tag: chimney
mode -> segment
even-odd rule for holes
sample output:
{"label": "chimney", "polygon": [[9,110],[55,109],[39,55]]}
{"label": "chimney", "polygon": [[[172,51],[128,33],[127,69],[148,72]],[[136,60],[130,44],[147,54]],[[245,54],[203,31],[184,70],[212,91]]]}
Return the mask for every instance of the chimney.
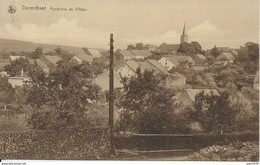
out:
{"label": "chimney", "polygon": [[21,71],[21,77],[23,77],[24,73],[23,72],[23,68]]}

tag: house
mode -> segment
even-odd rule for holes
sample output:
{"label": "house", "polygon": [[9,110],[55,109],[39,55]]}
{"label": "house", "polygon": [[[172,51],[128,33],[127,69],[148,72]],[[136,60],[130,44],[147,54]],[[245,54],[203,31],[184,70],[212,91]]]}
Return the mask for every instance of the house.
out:
{"label": "house", "polygon": [[130,51],[134,56],[135,59],[144,59],[152,55],[152,53],[148,50],[130,50]]}
{"label": "house", "polygon": [[159,63],[165,67],[166,67],[166,68],[168,71],[172,69],[173,67],[177,67],[179,65],[179,61],[178,63],[174,58],[175,57],[169,56],[165,56],[167,57],[163,57],[159,60],[158,61]]}
{"label": "house", "polygon": [[131,77],[136,75],[136,70],[138,69],[139,65],[136,61],[132,60],[127,60],[129,61],[125,61],[123,66],[120,67],[117,72],[123,77]]}
{"label": "house", "polygon": [[141,70],[141,72],[144,72],[145,70],[150,71],[154,71],[155,74],[161,73],[168,74],[167,69],[157,61],[155,60],[147,60],[145,61],[140,63],[140,66],[139,66]]}
{"label": "house", "polygon": [[195,71],[202,71],[208,69],[208,67],[207,66],[199,65],[193,65],[195,66],[191,66],[190,69],[190,70]]}
{"label": "house", "polygon": [[227,61],[229,63],[233,63],[235,58],[232,54],[233,53],[227,52],[223,52],[218,56],[216,57],[215,61]]}
{"label": "house", "polygon": [[[109,70],[106,70],[106,71],[99,75],[94,79],[94,83],[98,85],[102,88],[103,91],[108,90],[109,90]],[[123,86],[122,82],[121,81],[121,77],[119,73],[118,72],[114,72],[114,88],[122,88]]]}
{"label": "house", "polygon": [[257,72],[254,79],[253,83],[253,87],[255,90],[259,90],[259,71],[257,71]]}
{"label": "house", "polygon": [[[97,58],[100,58],[102,55],[99,50],[95,49],[93,49],[87,48],[89,49],[85,49],[86,54]],[[86,55],[84,53],[81,55]]]}
{"label": "house", "polygon": [[196,65],[202,65],[206,63],[207,62],[207,58],[202,54],[196,54],[192,56],[192,58],[194,61]]}
{"label": "house", "polygon": [[48,66],[47,67],[47,63],[46,65],[42,60],[38,59],[34,60],[33,59],[29,59],[29,61],[31,64],[35,64],[35,63],[40,67],[41,67],[46,74],[49,75],[50,70]]}
{"label": "house", "polygon": [[17,86],[22,86],[27,83],[29,83],[29,78],[23,77],[9,77],[8,79],[8,83],[10,83],[11,84],[13,88]]}
{"label": "house", "polygon": [[115,56],[119,55],[117,56],[123,56],[124,60],[129,60],[134,59],[134,55],[131,51],[127,50],[118,50],[115,52]]}
{"label": "house", "polygon": [[168,89],[169,88],[184,87],[186,84],[186,80],[185,76],[184,76],[181,74],[177,72],[176,72],[172,74],[169,74],[165,79],[165,85]]}
{"label": "house", "polygon": [[193,103],[194,105],[196,95],[200,94],[200,93],[204,92],[204,94],[209,95],[219,96],[219,94],[217,90],[215,89],[185,89],[183,92],[179,93],[175,96],[174,95],[173,99],[185,106],[193,106]]}
{"label": "house", "polygon": [[16,60],[20,58],[26,58],[23,56],[11,56],[9,57],[10,61],[12,61]]}
{"label": "house", "polygon": [[183,68],[187,69],[191,66],[195,65],[195,63],[193,59],[189,56],[184,56],[174,55],[170,55],[173,59],[177,61],[179,64],[178,66]]}
{"label": "house", "polygon": [[147,61],[151,64],[157,69],[161,72],[167,74],[168,72],[166,68],[157,61],[156,60],[148,59]]}
{"label": "house", "polygon": [[176,54],[178,49],[179,49],[180,45],[178,44],[170,44],[162,43],[158,48],[158,50],[162,51],[160,52],[165,52],[173,54]]}
{"label": "house", "polygon": [[234,57],[237,57],[238,56],[238,52],[236,50],[232,50],[230,51]]}
{"label": "house", "polygon": [[52,55],[44,55],[42,56],[41,56],[39,60],[46,64],[49,69],[49,72],[54,71],[57,66],[57,62],[61,60],[62,59],[58,56]]}
{"label": "house", "polygon": [[216,61],[212,64],[215,66],[226,66],[228,63],[228,61]]}
{"label": "house", "polygon": [[147,44],[141,49],[150,51],[154,51],[158,48],[156,47],[158,46],[154,45]]}
{"label": "house", "polygon": [[93,62],[93,60],[95,57],[91,55],[82,54],[80,55],[72,56],[74,57],[70,60],[73,61],[77,61],[78,63],[82,63],[84,61],[91,63]]}

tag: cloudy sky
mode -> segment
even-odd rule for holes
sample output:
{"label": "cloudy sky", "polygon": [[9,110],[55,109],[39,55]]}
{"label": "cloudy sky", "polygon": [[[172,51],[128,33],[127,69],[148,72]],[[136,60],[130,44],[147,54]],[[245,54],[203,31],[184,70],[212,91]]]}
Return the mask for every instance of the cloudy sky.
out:
{"label": "cloudy sky", "polygon": [[[202,45],[203,49],[211,48],[215,45],[220,46],[228,46],[236,48],[248,41],[258,42],[259,33],[258,16],[258,0],[0,0],[0,38],[25,40],[37,43],[53,43],[63,45],[70,45],[82,47],[99,48],[108,48],[109,34],[113,32],[115,40],[115,48],[124,48],[131,43],[141,42],[149,44],[155,44],[159,45],[163,42],[170,43],[179,43],[184,23],[185,21],[187,32],[189,37],[189,41],[197,41]],[[71,8],[80,7],[85,8],[89,11],[51,11],[49,7],[56,8]],[[22,10],[23,5],[29,7],[37,6],[47,7],[47,11],[34,11]],[[15,5],[18,11],[14,14],[8,13],[8,6]]]}

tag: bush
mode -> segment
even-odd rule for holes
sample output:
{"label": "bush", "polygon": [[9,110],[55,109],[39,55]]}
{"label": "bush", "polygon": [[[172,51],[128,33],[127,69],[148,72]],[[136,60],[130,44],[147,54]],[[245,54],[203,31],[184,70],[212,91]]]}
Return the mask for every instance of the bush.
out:
{"label": "bush", "polygon": [[0,137],[0,157],[3,159],[103,159],[107,157],[110,150],[109,133],[107,129],[96,128],[98,129],[85,130],[75,129],[67,129],[56,131],[33,131],[23,132],[19,131],[15,132],[1,132]]}
{"label": "bush", "polygon": [[221,145],[215,145],[201,149],[200,151],[194,154],[189,157],[189,160],[210,161],[259,161],[259,151],[258,142],[235,142],[228,145],[219,146]]}

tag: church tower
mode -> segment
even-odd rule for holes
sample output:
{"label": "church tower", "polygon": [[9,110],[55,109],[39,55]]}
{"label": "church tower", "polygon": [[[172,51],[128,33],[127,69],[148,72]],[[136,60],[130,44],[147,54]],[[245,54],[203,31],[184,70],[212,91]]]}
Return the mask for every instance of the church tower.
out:
{"label": "church tower", "polygon": [[180,44],[182,44],[184,42],[188,42],[188,35],[186,34],[185,23],[184,25],[183,32],[180,39]]}

